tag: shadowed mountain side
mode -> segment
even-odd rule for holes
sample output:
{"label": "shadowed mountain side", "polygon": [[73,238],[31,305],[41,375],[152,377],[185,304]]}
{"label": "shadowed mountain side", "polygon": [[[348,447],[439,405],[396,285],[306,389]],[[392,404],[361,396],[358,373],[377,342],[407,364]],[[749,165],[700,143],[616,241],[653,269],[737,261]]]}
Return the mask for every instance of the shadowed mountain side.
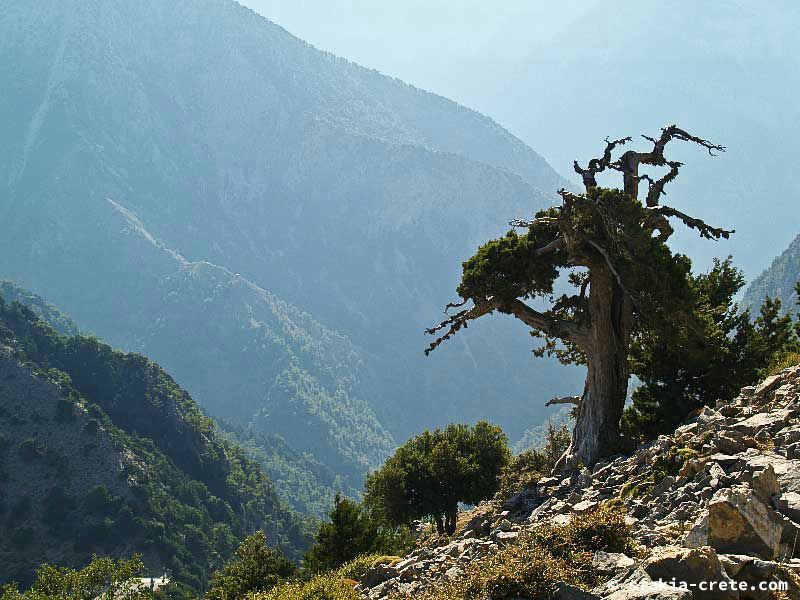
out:
{"label": "shadowed mountain side", "polygon": [[540,399],[576,392],[578,377],[551,373],[552,364],[533,365],[528,334],[509,326],[479,327],[469,339],[426,361],[424,328],[436,322],[459,280],[458,266],[480,241],[506,231],[510,219],[532,215],[563,182],[541,157],[485,116],[317,50],[230,0],[111,2],[69,0],[28,5],[0,3],[0,77],[12,83],[0,99],[0,120],[6,139],[0,151],[0,273],[45,296],[73,316],[82,329],[96,332],[120,348],[144,351],[163,364],[214,415],[280,435],[296,450],[306,450],[349,480],[384,456],[393,443],[427,426],[486,418],[499,422],[515,438],[544,415]]}

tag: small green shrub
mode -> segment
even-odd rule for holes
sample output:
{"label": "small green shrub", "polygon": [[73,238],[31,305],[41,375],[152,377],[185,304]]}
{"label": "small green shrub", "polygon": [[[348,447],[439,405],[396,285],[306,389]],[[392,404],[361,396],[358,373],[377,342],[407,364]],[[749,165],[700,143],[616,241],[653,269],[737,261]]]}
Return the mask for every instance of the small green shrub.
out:
{"label": "small green shrub", "polygon": [[355,581],[341,578],[337,573],[328,573],[319,575],[306,582],[290,582],[279,585],[269,592],[255,596],[254,600],[360,600],[360,596],[354,589]]}
{"label": "small green shrub", "polygon": [[370,568],[377,564],[390,564],[396,560],[400,561],[400,557],[386,556],[376,554],[358,556],[341,567],[337,572],[338,576],[343,579],[360,580]]}
{"label": "small green shrub", "polygon": [[500,473],[510,460],[506,436],[498,426],[482,421],[473,426],[452,424],[442,430],[426,431],[408,441],[396,450],[381,468],[369,475],[365,483],[364,503],[386,522],[397,526],[408,525],[413,519],[431,517],[436,524],[438,533],[451,535],[456,531],[459,502],[474,504],[490,498],[498,491]]}
{"label": "small green shrub", "polygon": [[315,537],[315,543],[304,558],[303,566],[305,571],[310,574],[322,573],[335,570],[360,556],[378,555],[387,553],[403,554],[411,549],[413,544],[409,529],[404,526],[397,527],[383,521],[380,516],[363,504],[336,494],[334,506],[328,515],[328,521],[322,523]]}
{"label": "small green shrub", "polygon": [[108,491],[107,487],[103,484],[99,484],[90,489],[85,498],[86,509],[93,514],[100,516],[107,516],[115,514],[121,506],[122,502],[121,498],[111,495]]}
{"label": "small green shrub", "polygon": [[267,538],[263,531],[259,531],[245,539],[236,551],[235,557],[211,576],[211,587],[206,597],[211,600],[233,600],[242,598],[251,593],[268,591],[295,573],[295,566],[278,550],[270,548],[267,544]]}

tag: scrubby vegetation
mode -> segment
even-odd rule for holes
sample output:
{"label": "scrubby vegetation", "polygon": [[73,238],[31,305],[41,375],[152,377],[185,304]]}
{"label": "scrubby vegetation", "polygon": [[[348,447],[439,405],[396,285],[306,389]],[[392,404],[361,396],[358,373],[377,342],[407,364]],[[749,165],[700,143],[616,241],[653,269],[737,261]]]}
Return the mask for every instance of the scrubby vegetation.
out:
{"label": "scrubby vegetation", "polygon": [[411,548],[411,537],[407,527],[403,525],[394,525],[383,520],[379,513],[362,503],[337,495],[327,521],[322,523],[315,537],[315,544],[305,556],[304,567],[309,573],[320,573],[337,569],[361,556],[396,554],[403,554]]}
{"label": "scrubby vegetation", "polygon": [[388,522],[398,526],[410,523],[414,518],[433,517],[438,533],[455,532],[458,502],[473,503],[489,498],[498,490],[500,472],[510,459],[506,436],[499,427],[481,421],[471,428],[465,425],[450,425],[443,430],[428,431],[410,440],[395,452],[380,469],[368,476],[365,486],[365,503]]}
{"label": "scrubby vegetation", "polygon": [[29,589],[21,592],[15,584],[5,585],[0,592],[0,600],[145,600],[153,597],[149,589],[132,584],[134,578],[142,574],[144,566],[140,558],[136,557],[128,560],[117,560],[96,557],[83,569],[75,569],[44,565],[37,570],[35,582]]}
{"label": "scrubby vegetation", "polygon": [[360,600],[360,595],[353,589],[357,581],[343,579],[336,571],[312,577],[309,581],[286,582],[278,586],[268,593],[257,595],[253,600]]}
{"label": "scrubby vegetation", "polygon": [[533,598],[553,598],[560,582],[583,588],[590,588],[600,583],[598,574],[591,567],[592,557],[596,551],[617,552],[636,555],[636,547],[629,528],[625,523],[624,512],[609,508],[602,508],[579,519],[575,519],[567,525],[541,528],[521,535],[517,541],[469,567],[463,576],[416,596],[414,600],[481,600],[487,597],[494,598],[526,597]]}
{"label": "scrubby vegetation", "polygon": [[257,532],[244,540],[237,550],[234,558],[219,571],[214,573],[211,580],[211,587],[206,595],[209,600],[237,600],[251,593],[268,591],[274,588],[280,581],[288,578],[295,574],[297,568],[281,552],[268,546],[266,535],[262,532]]}
{"label": "scrubby vegetation", "polygon": [[[205,588],[213,568],[232,555],[242,537],[257,529],[266,529],[277,543],[297,559],[310,541],[310,525],[279,503],[272,484],[255,463],[247,459],[241,449],[219,436],[212,421],[202,414],[190,396],[154,363],[139,355],[117,352],[93,337],[62,336],[21,303],[6,303],[0,296],[0,344],[11,347],[15,359],[29,366],[37,377],[55,383],[62,396],[49,412],[43,407],[31,407],[31,418],[41,420],[41,427],[63,427],[81,413],[84,447],[75,452],[90,452],[100,435],[109,437],[115,448],[127,455],[125,476],[133,496],[128,499],[113,495],[105,485],[85,490],[71,489],[68,478],[50,489],[42,499],[27,499],[27,505],[39,510],[44,524],[61,543],[71,540],[76,559],[87,559],[92,553],[115,554],[127,543],[159,557],[175,579],[198,591]],[[70,461],[80,459],[57,454],[38,438],[29,437],[17,442],[19,460],[45,465],[56,476],[68,477]],[[30,544],[34,536],[23,536],[24,526],[15,525],[15,531],[8,530],[6,539],[15,545]],[[6,419],[3,429],[8,441],[15,430],[14,419]],[[13,576],[21,580],[29,579],[24,566],[19,565]],[[36,563],[27,566],[31,576]],[[5,499],[15,506],[13,495]],[[27,510],[25,517],[38,514]]]}

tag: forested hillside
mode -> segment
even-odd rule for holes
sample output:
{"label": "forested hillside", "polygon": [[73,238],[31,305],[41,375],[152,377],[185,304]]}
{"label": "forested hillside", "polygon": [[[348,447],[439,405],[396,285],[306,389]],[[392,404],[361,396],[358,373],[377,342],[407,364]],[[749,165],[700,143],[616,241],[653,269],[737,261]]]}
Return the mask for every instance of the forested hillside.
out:
{"label": "forested hillside", "polygon": [[530,340],[499,317],[498,327],[476,327],[474,337],[426,360],[423,330],[436,320],[459,275],[457,267],[477,241],[506,230],[508,219],[531,215],[563,181],[536,153],[486,117],[313,48],[231,0],[112,2],[53,0],[34,3],[0,2],[0,126],[5,134],[0,157],[0,274],[43,296],[71,315],[83,330],[94,332],[116,347],[144,353],[164,366],[211,415],[256,435],[275,436],[341,478],[347,490],[397,442],[426,426],[491,417],[516,437],[543,416],[542,399],[576,391],[577,383],[529,360]]}
{"label": "forested hillside", "polygon": [[2,485],[0,496],[3,534],[0,538],[0,581],[31,581],[35,568],[43,562],[80,566],[94,553],[121,556],[142,553],[151,572],[170,570],[175,578],[197,589],[204,587],[211,570],[227,559],[245,534],[263,527],[274,541],[295,557],[307,542],[309,527],[278,500],[273,485],[242,449],[224,440],[188,395],[159,366],[140,355],[120,353],[92,337],[60,335],[25,305],[0,299],[0,434]]}

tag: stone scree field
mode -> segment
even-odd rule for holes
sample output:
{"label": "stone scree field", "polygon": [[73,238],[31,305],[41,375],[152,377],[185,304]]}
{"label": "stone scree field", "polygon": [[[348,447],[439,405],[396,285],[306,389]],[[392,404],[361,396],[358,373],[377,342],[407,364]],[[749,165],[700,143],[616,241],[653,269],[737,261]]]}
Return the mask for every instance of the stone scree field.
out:
{"label": "stone scree field", "polygon": [[[365,599],[413,598],[466,574],[473,562],[483,560],[540,527],[568,523],[607,504],[624,507],[640,551],[636,556],[599,552],[593,555],[592,566],[605,582],[589,591],[561,584],[554,598],[623,600],[672,598],[677,599],[800,599],[800,489],[800,365],[770,377],[757,386],[743,388],[738,398],[701,411],[669,436],[662,436],[629,456],[619,456],[567,478],[550,477],[540,480],[534,487],[507,499],[502,505],[487,502],[475,508],[454,540],[445,545],[419,548],[401,561],[378,562],[366,573],[357,589]],[[786,581],[790,589],[780,592],[756,590],[738,591],[665,590],[656,582],[673,580],[689,582],[734,580],[754,584],[765,581]],[[486,594],[486,600],[499,600],[494,595]],[[513,600],[532,600],[519,595]]]}

